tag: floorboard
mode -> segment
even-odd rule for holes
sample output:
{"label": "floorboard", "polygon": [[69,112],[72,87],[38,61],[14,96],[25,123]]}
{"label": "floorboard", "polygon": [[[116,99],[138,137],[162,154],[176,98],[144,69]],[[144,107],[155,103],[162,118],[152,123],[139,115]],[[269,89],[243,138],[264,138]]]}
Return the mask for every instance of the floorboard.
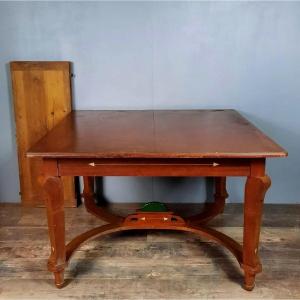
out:
{"label": "floorboard", "polygon": [[[47,272],[46,263],[49,253],[45,208],[27,208],[16,205],[0,204],[0,299],[206,299],[300,299],[300,205],[265,205],[261,235],[260,254],[263,265],[263,273],[257,275],[256,286],[252,293],[241,289],[242,272],[232,255],[225,249],[209,241],[201,240],[193,235],[176,232],[142,231],[124,232],[92,240],[85,244],[75,253],[66,272],[67,284],[61,291],[54,287],[51,273]],[[242,237],[243,207],[238,204],[227,204],[223,215],[219,216],[211,222],[212,226],[240,241]],[[82,206],[76,209],[66,209],[67,239],[69,240],[79,233],[104,223],[86,212]],[[172,208],[187,214],[202,209],[199,205],[192,204]],[[110,209],[126,214],[137,206],[115,205]]]}

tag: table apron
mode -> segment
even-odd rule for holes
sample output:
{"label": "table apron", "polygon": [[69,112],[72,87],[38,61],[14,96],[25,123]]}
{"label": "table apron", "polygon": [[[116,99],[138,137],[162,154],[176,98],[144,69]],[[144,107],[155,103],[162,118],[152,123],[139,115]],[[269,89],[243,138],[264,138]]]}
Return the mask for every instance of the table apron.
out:
{"label": "table apron", "polygon": [[199,161],[194,160],[190,161],[185,160],[179,161],[162,160],[160,161],[121,161],[78,159],[59,159],[57,165],[59,176],[250,176],[251,165],[249,160],[207,160],[207,159]]}

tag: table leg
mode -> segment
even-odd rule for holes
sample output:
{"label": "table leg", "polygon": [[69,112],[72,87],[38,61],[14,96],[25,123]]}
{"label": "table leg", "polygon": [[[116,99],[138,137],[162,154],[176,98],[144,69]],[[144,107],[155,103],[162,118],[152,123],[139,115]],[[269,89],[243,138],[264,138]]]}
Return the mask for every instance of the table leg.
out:
{"label": "table leg", "polygon": [[64,280],[64,270],[66,266],[66,258],[65,235],[65,229],[64,208],[63,185],[62,181],[60,177],[48,177],[44,183],[44,189],[46,193],[46,203],[48,223],[48,228],[51,247],[51,254],[48,261],[48,267],[49,271],[54,272],[55,284],[59,289],[63,286]]}
{"label": "table leg", "polygon": [[105,205],[99,206],[97,206],[97,205],[94,198],[95,193],[94,190],[95,182],[95,178],[91,176],[85,176],[83,177],[84,185],[83,194],[84,200],[84,204],[88,212],[99,218],[103,221],[109,222],[110,223],[114,223],[118,224],[122,222],[124,218],[120,216],[116,215],[115,215],[108,210],[103,207]]}
{"label": "table leg", "polygon": [[201,213],[194,215],[191,216],[186,219],[189,224],[196,225],[205,224],[218,215],[222,213],[223,213],[225,205],[225,201],[228,196],[226,189],[226,177],[216,177],[214,178],[215,184],[214,203],[205,203],[204,209]]}
{"label": "table leg", "polygon": [[94,177],[90,176],[83,176],[83,180],[84,184],[83,194],[86,194],[90,196],[94,196],[94,181],[95,181]]}
{"label": "table leg", "polygon": [[228,194],[226,188],[226,177],[215,177],[215,188],[214,201],[216,206],[216,210],[220,213],[222,213],[224,210],[225,205],[225,201],[228,196]]}
{"label": "table leg", "polygon": [[244,288],[247,290],[253,290],[255,283],[255,275],[260,272],[262,268],[259,260],[258,251],[259,238],[263,204],[264,198],[266,192],[270,186],[271,182],[269,176],[264,176],[260,177],[248,177],[246,183],[245,190],[244,213],[244,224],[243,247],[243,262],[242,266],[244,270],[245,275],[244,282]]}

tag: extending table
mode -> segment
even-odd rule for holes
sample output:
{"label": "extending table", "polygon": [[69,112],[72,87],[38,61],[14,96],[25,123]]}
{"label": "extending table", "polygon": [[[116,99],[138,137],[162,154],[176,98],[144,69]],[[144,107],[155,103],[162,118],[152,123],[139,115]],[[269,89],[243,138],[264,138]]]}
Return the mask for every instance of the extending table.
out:
{"label": "extending table", "polygon": [[[287,152],[234,110],[141,110],[105,111],[74,111],[69,114],[33,147],[27,153],[28,157],[42,157],[43,188],[45,193],[51,252],[48,262],[48,270],[54,273],[55,284],[59,289],[64,283],[64,271],[74,251],[86,240],[115,232],[142,229],[175,230],[192,233],[220,244],[227,248],[236,258],[244,272],[244,289],[253,290],[256,274],[260,272],[262,267],[259,258],[258,251],[261,220],[264,196],[271,183],[270,179],[265,172],[265,164],[266,158],[287,156]],[[215,181],[214,203],[203,211],[184,218],[168,210],[156,211],[139,210],[126,216],[117,215],[96,204],[94,198],[94,176],[206,176],[213,177]],[[83,198],[87,211],[108,223],[79,235],[66,244],[65,231],[63,187],[61,176],[83,176],[84,180]],[[244,207],[243,241],[242,245],[223,233],[207,226],[208,222],[223,211],[227,195],[226,176],[246,176]]]}

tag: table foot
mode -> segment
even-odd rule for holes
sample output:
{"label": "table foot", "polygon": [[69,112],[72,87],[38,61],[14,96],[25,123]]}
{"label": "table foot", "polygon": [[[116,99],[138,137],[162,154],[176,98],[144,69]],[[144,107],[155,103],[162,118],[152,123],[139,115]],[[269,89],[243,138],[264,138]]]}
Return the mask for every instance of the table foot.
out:
{"label": "table foot", "polygon": [[61,272],[54,272],[54,274],[55,286],[60,289],[61,288],[64,286],[64,271],[59,271]]}
{"label": "table foot", "polygon": [[248,291],[252,291],[254,289],[255,285],[255,274],[245,274],[244,283],[243,288]]}
{"label": "table foot", "polygon": [[67,264],[66,262],[64,265],[54,265],[53,261],[53,257],[52,259],[51,255],[48,261],[48,270],[53,273],[54,277],[54,281],[57,288],[62,288],[64,285],[64,274],[65,268]]}

